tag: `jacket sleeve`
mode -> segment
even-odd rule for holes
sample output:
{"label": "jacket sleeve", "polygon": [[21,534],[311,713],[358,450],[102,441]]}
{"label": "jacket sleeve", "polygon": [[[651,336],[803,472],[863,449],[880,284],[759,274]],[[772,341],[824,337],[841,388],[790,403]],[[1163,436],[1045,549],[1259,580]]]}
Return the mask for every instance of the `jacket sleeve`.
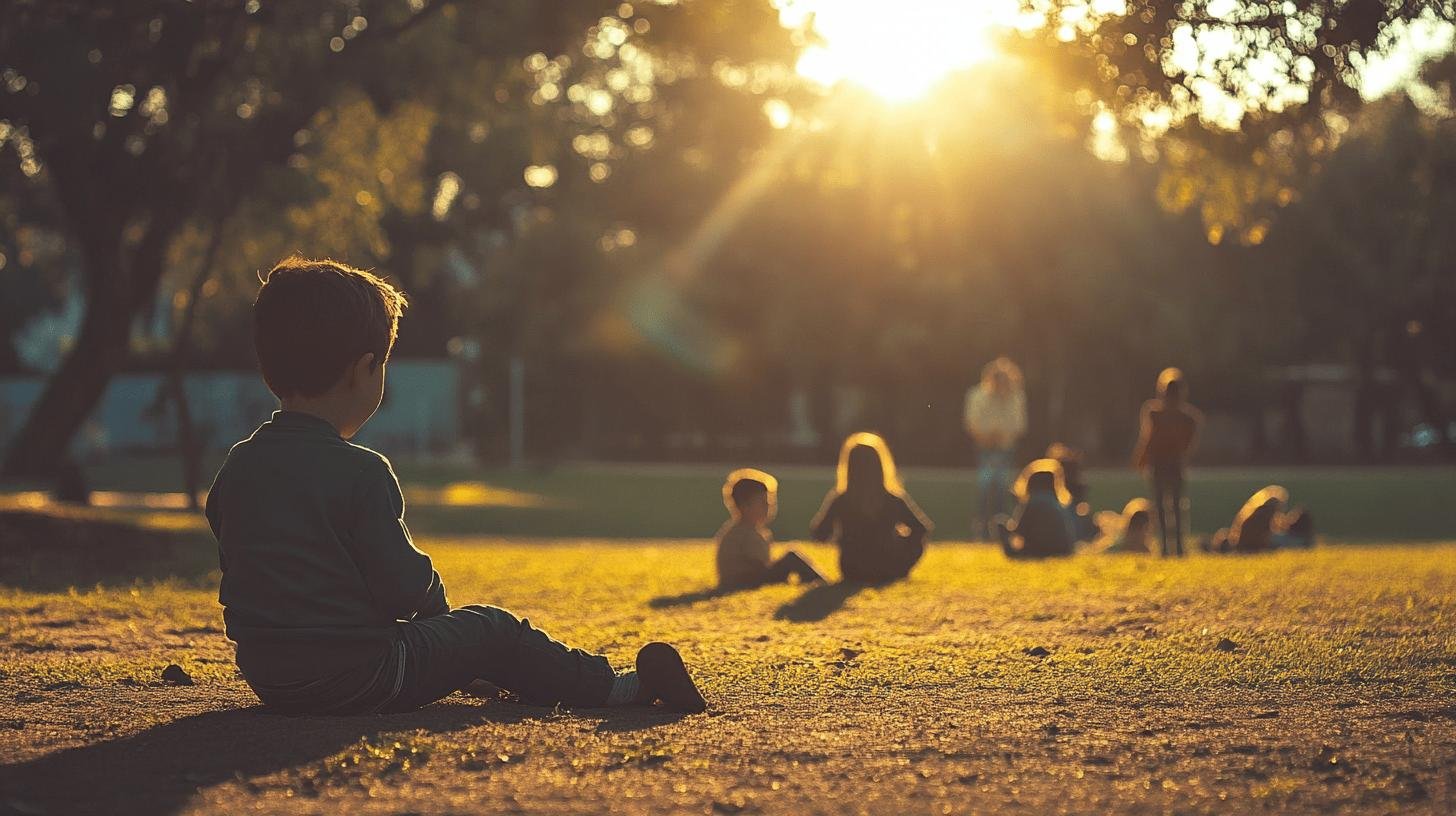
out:
{"label": "jacket sleeve", "polygon": [[367,463],[357,477],[351,508],[351,528],[347,543],[376,606],[382,614],[396,620],[435,616],[449,610],[444,587],[428,556],[415,547],[404,520],[404,501],[398,482],[388,463],[380,457]]}

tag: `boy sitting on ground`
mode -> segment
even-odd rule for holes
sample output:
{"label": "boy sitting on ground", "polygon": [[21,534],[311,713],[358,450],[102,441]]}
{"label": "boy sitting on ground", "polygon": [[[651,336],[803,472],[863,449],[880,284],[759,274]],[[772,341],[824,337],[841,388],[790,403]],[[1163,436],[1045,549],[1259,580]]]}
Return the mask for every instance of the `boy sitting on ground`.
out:
{"label": "boy sitting on ground", "polygon": [[676,710],[700,711],[706,706],[673,646],[650,642],[638,652],[636,671],[615,672],[605,657],[569,648],[504,609],[476,604],[452,609],[430,558],[414,546],[403,518],[404,506],[399,484],[386,457],[348,441],[379,407],[404,296],[380,277],[339,263],[293,257],[280,262],[266,277],[254,305],[256,351],[263,377],[283,408],[231,450],[207,497],[207,518],[219,544],[221,579],[219,598],[242,676],[266,706],[290,714],[336,714],[411,710],[484,680],[533,704],[595,706],[662,703]]}
{"label": "boy sitting on ground", "polygon": [[716,562],[720,589],[747,589],[769,584],[787,582],[791,576],[798,576],[800,583],[823,582],[824,578],[810,562],[796,551],[790,550],[776,560],[772,560],[772,533],[767,526],[776,514],[777,481],[769,474],[753,469],[740,469],[730,474],[723,488],[724,503],[730,514],[730,519],[718,533]]}

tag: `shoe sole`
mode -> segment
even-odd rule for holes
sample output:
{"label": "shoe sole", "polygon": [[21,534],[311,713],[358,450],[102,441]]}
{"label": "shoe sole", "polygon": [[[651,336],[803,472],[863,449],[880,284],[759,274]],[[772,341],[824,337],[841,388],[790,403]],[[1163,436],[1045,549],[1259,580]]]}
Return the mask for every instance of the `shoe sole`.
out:
{"label": "shoe sole", "polygon": [[688,713],[698,713],[706,710],[707,704],[691,678],[678,651],[668,643],[654,642],[643,646],[637,656],[636,665],[641,683],[670,709]]}

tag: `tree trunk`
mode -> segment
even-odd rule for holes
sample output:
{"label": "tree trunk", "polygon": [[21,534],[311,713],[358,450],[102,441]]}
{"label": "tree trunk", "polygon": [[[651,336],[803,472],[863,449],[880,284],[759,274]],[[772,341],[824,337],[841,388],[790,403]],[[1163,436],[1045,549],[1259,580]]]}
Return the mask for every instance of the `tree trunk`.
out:
{"label": "tree trunk", "polygon": [[0,465],[0,477],[38,479],[54,477],[70,443],[101,398],[110,379],[128,357],[131,325],[140,306],[155,296],[167,246],[179,220],[169,214],[156,216],[127,264],[121,262],[121,224],[86,244],[83,256],[86,302],[77,340],[31,410]]}
{"label": "tree trunk", "polygon": [[168,369],[168,387],[176,409],[178,450],[182,468],[184,488],[190,510],[200,510],[201,463],[204,441],[197,438],[192,421],[190,406],[185,390],[186,360],[199,301],[207,282],[211,277],[216,257],[221,245],[223,233],[223,219],[219,218],[214,221],[209,241],[200,266],[190,286],[188,299],[181,322],[174,335]]}

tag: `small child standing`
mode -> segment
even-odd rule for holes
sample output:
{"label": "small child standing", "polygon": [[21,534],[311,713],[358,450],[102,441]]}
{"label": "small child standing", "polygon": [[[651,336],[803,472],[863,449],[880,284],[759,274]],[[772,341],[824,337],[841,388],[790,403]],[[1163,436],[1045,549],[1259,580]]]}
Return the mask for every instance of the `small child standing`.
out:
{"label": "small child standing", "polygon": [[219,544],[220,590],[227,636],[235,643],[237,668],[263,704],[285,714],[340,714],[403,711],[423,706],[483,679],[533,704],[593,707],[657,702],[680,711],[702,711],[706,706],[674,647],[650,642],[637,653],[636,671],[616,672],[605,657],[567,647],[506,610],[481,604],[452,608],[429,556],[415,547],[405,523],[402,491],[386,457],[349,441],[379,408],[404,296],[380,277],[339,263],[291,257],[270,270],[254,303],[256,351],[263,377],[283,408],[230,451],[207,497],[206,516]]}
{"label": "small child standing", "polygon": [[1184,554],[1184,521],[1187,511],[1184,488],[1187,463],[1195,447],[1199,430],[1203,421],[1201,413],[1187,402],[1187,387],[1181,370],[1169,367],[1159,375],[1157,398],[1147,401],[1142,408],[1139,439],[1134,458],[1135,466],[1146,473],[1151,482],[1154,509],[1161,537],[1162,553],[1164,557]]}
{"label": "small child standing", "polygon": [[797,576],[800,583],[806,584],[825,581],[824,576],[803,556],[791,548],[776,560],[772,560],[772,532],[767,527],[776,515],[777,482],[770,474],[754,469],[741,469],[730,473],[723,487],[724,503],[730,514],[730,519],[718,533],[716,562],[720,589],[747,589],[769,584],[787,582],[791,576]]}

